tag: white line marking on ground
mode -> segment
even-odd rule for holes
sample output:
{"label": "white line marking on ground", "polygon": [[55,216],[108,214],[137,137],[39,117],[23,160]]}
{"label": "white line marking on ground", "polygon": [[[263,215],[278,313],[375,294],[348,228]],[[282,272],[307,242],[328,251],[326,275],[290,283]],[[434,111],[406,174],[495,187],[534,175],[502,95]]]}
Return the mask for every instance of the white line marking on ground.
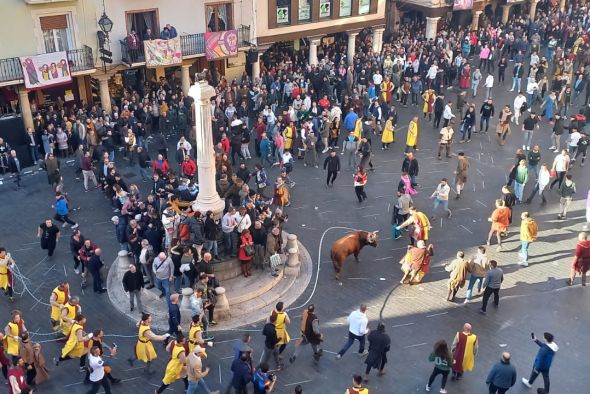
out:
{"label": "white line marking on ground", "polygon": [[302,381],[286,384],[283,386],[287,387],[297,385],[299,384],[312,382],[312,380],[305,380],[303,381]]}
{"label": "white line marking on ground", "polygon": [[426,343],[421,343],[412,345],[404,346],[404,350],[405,349],[416,347],[422,346],[428,344]]}
{"label": "white line marking on ground", "polygon": [[427,315],[426,318],[429,318],[442,315],[448,314],[448,312],[440,312],[442,313],[430,314],[432,315]]}
{"label": "white line marking on ground", "polygon": [[376,261],[385,260],[387,259],[394,258],[394,256],[386,256],[388,257],[384,257],[380,258],[374,260]]}
{"label": "white line marking on ground", "polygon": [[481,170],[477,169],[475,170],[482,176],[484,176],[484,174]]}
{"label": "white line marking on ground", "polygon": [[465,230],[471,234],[473,234],[473,232],[463,225],[460,225],[460,227],[461,227]]}
{"label": "white line marking on ground", "polygon": [[476,202],[483,206],[487,208],[488,206],[482,202],[478,200],[475,200]]}
{"label": "white line marking on ground", "polygon": [[414,325],[414,323],[407,323],[403,324],[399,324],[391,326],[393,328],[403,327],[407,326]]}

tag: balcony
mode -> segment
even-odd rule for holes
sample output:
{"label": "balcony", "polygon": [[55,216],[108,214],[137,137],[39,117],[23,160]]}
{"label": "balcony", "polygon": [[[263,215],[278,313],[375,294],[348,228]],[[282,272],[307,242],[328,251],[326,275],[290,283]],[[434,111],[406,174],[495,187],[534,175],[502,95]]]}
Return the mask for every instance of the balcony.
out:
{"label": "balcony", "polygon": [[[196,34],[181,35],[180,38],[183,58],[190,58],[205,54],[205,33],[194,33]],[[145,61],[143,42],[141,42],[139,48],[135,49],[128,48],[127,41],[128,40],[124,39],[120,41],[122,62],[130,66],[136,66],[143,65]],[[241,48],[250,46],[250,26],[241,25],[237,30],[238,34],[239,47]]]}
{"label": "balcony", "polygon": [[[85,46],[81,47],[83,48],[67,51],[67,54],[70,70],[73,76],[93,72],[95,69],[91,47]],[[0,86],[14,85],[23,82],[23,77],[22,68],[18,57],[10,58],[0,59]]]}

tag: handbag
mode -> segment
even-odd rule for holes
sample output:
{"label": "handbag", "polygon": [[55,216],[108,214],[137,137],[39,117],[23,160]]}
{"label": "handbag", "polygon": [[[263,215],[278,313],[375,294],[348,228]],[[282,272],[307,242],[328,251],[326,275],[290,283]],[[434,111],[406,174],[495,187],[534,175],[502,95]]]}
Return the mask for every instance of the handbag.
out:
{"label": "handbag", "polygon": [[245,245],[243,248],[246,256],[253,256],[255,253],[254,247],[251,245]]}
{"label": "handbag", "polygon": [[557,174],[555,169],[551,169],[550,172],[550,177],[555,177]]}

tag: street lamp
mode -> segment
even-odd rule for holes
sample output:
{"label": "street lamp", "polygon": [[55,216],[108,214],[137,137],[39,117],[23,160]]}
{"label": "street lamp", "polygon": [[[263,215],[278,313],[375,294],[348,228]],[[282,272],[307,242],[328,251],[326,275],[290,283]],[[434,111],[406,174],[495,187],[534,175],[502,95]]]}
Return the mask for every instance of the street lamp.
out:
{"label": "street lamp", "polygon": [[103,11],[103,14],[100,19],[99,18],[98,24],[101,30],[108,35],[111,31],[113,26],[113,23],[107,15]]}

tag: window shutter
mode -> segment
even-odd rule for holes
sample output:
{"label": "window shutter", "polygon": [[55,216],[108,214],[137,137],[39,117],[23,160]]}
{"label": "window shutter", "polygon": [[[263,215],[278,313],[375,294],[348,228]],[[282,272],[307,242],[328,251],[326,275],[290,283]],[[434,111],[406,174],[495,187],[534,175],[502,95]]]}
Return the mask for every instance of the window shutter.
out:
{"label": "window shutter", "polygon": [[56,29],[56,30],[63,29],[68,29],[67,17],[64,13],[63,15],[56,15],[40,17],[41,29],[44,31]]}

